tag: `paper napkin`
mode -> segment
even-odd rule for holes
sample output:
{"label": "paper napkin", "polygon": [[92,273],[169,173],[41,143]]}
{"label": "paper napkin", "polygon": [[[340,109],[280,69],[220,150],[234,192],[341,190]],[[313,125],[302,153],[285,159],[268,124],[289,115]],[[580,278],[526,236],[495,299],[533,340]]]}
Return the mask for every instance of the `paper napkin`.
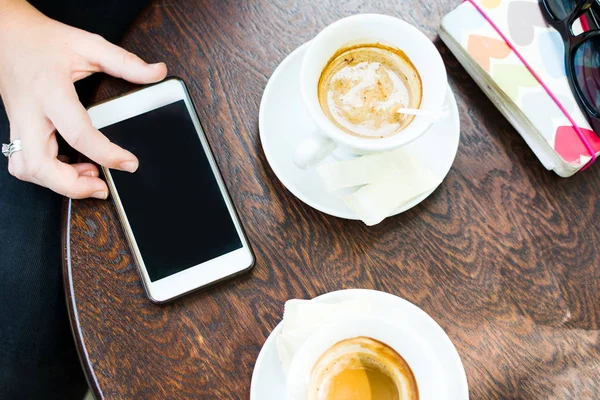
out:
{"label": "paper napkin", "polygon": [[431,169],[401,148],[388,152],[368,155],[349,160],[321,165],[317,170],[330,192],[351,187],[357,187],[356,191],[344,197],[345,204],[368,226],[376,225],[401,207],[420,195],[434,189],[440,184],[442,179],[434,174]]}
{"label": "paper napkin", "polygon": [[353,300],[332,304],[324,303],[311,300],[303,300],[294,299],[286,301],[285,306],[282,327],[280,332],[276,339],[276,346],[283,370],[287,374],[290,364],[295,354],[309,336],[320,328],[337,319],[356,315],[359,313],[369,313],[371,310],[371,302],[364,300]]}

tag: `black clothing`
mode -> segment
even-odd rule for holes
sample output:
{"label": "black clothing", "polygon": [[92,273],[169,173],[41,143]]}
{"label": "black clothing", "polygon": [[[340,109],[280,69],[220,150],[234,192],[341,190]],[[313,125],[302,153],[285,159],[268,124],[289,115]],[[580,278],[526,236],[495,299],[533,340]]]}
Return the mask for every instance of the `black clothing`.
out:
{"label": "black clothing", "polygon": [[[81,368],[67,317],[61,271],[60,216],[62,198],[47,189],[19,181],[9,175],[5,158],[0,156],[0,399],[39,399],[82,400],[88,387]],[[47,15],[64,23],[99,34],[113,42],[118,42],[129,25],[146,4],[148,0],[63,1],[53,0],[41,1],[29,1]],[[0,142],[9,143],[9,125],[3,106],[0,101]],[[76,85],[84,103],[91,92],[93,80],[89,78]]]}

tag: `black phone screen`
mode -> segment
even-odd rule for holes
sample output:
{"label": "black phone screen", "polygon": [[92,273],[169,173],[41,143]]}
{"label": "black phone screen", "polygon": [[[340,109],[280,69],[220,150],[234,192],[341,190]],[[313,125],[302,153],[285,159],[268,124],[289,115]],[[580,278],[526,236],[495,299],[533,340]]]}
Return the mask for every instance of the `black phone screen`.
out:
{"label": "black phone screen", "polygon": [[156,281],[240,248],[242,244],[217,182],[184,101],[176,102],[100,129],[110,140],[135,154],[139,160],[139,169],[133,174],[115,170],[110,170],[113,180],[151,281]]}

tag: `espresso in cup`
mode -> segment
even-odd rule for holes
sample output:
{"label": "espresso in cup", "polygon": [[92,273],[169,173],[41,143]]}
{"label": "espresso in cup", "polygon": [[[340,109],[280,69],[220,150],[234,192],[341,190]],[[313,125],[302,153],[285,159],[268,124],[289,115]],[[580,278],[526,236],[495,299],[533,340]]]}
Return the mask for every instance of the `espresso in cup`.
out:
{"label": "espresso in cup", "polygon": [[357,337],[338,342],[326,351],[318,360],[312,370],[309,383],[307,400],[419,400],[418,389],[414,375],[409,365],[396,351],[384,343],[368,337]]}
{"label": "espresso in cup", "polygon": [[398,113],[398,108],[420,108],[423,92],[421,78],[417,70],[405,53],[398,49],[378,44],[364,44],[344,48],[336,52],[324,68],[318,83],[318,96],[321,107],[328,119],[348,134],[362,138],[385,138],[398,134],[413,121],[414,116]]}

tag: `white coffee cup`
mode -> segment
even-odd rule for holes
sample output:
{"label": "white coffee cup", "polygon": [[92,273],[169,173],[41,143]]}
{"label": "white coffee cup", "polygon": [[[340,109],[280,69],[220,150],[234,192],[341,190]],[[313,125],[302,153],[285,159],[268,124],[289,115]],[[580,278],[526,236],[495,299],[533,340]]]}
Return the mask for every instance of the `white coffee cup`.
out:
{"label": "white coffee cup", "polygon": [[341,318],[325,326],[309,336],[295,354],[288,371],[286,384],[287,400],[305,400],[308,395],[311,374],[315,365],[324,353],[338,342],[348,339],[359,337],[369,337],[385,344],[402,356],[412,371],[417,384],[419,395],[419,400],[444,400],[448,399],[447,387],[441,366],[435,354],[426,342],[421,339],[417,332],[399,321],[389,321],[380,316],[365,316]]}
{"label": "white coffee cup", "polygon": [[315,132],[297,147],[294,156],[294,163],[301,168],[307,168],[316,165],[334,150],[339,149],[345,154],[358,155],[390,150],[406,145],[426,132],[433,125],[430,117],[418,116],[400,133],[384,138],[363,138],[351,135],[336,126],[326,115],[319,104],[318,85],[322,72],[333,55],[339,50],[353,45],[377,43],[399,49],[405,53],[418,71],[422,81],[423,94],[420,108],[426,110],[439,110],[443,106],[447,85],[447,75],[441,56],[431,41],[419,30],[406,22],[394,17],[376,14],[360,14],[339,20],[322,30],[310,43],[303,59],[300,75],[301,91],[305,106],[316,125]]}

